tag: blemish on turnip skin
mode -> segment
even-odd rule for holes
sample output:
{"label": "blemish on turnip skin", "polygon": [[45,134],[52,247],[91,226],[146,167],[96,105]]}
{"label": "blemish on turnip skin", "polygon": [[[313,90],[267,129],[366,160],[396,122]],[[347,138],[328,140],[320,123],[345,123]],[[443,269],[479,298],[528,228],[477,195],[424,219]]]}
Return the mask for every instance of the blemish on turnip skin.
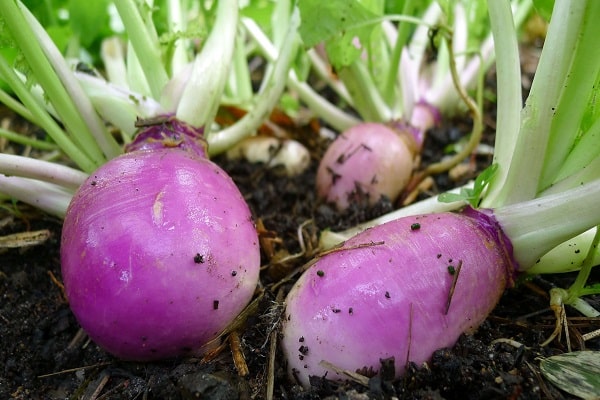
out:
{"label": "blemish on turnip skin", "polygon": [[385,293],[385,297],[388,299],[392,298],[391,297],[389,292],[387,290]]}
{"label": "blemish on turnip skin", "polygon": [[372,149],[363,143],[360,143],[359,146],[358,146],[351,150],[347,152],[342,154],[336,159],[336,163],[341,164],[345,163],[346,161],[360,150],[363,149],[368,151],[372,151]]}
{"label": "blemish on turnip skin", "polygon": [[332,308],[332,312],[338,314],[336,313],[340,313],[341,311],[341,310],[336,308]]}
{"label": "blemish on turnip skin", "polygon": [[237,275],[237,271],[233,270],[231,273],[231,276],[234,277]]}
{"label": "blemish on turnip skin", "polygon": [[335,185],[336,183],[342,176],[329,167],[327,167],[327,172],[331,175],[332,179],[332,185]]}
{"label": "blemish on turnip skin", "polygon": [[454,274],[450,274],[454,277],[453,278],[446,302],[446,306],[444,311],[444,315],[448,315],[448,313],[452,299],[458,279],[460,273],[462,268],[463,263],[462,260],[459,260]]}
{"label": "blemish on turnip skin", "polygon": [[353,315],[353,309],[351,306],[348,310],[348,313],[351,315]]}
{"label": "blemish on turnip skin", "polygon": [[324,271],[320,270],[319,271],[318,269],[317,274],[319,277],[323,277],[325,275]]}
{"label": "blemish on turnip skin", "polygon": [[219,308],[219,300],[214,300],[213,303],[213,309],[216,310]]}
{"label": "blemish on turnip skin", "polygon": [[299,339],[299,342],[302,343],[306,340],[305,339],[302,335]]}
{"label": "blemish on turnip skin", "polygon": [[197,265],[198,264],[204,263],[204,256],[198,253],[196,253],[196,255],[194,257],[194,261]]}
{"label": "blemish on turnip skin", "polygon": [[301,346],[300,346],[298,350],[302,355],[306,356],[308,354],[309,348],[307,346],[303,345]]}

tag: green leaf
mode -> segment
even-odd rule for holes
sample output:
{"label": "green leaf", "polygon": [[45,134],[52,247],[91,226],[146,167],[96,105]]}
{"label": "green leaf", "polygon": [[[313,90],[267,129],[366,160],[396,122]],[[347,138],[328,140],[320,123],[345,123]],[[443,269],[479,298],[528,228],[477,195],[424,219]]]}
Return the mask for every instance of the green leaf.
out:
{"label": "green leaf", "polygon": [[361,55],[362,47],[369,42],[369,37],[379,16],[371,11],[356,0],[330,0],[325,2],[320,0],[299,0],[298,5],[300,10],[302,22],[299,31],[306,47],[312,47],[318,43],[325,42],[327,53],[334,68],[338,69],[349,65]]}
{"label": "green leaf", "polygon": [[74,33],[77,34],[81,43],[84,47],[88,47],[97,39],[103,36],[108,29],[109,23],[108,5],[109,1],[105,0],[84,1],[78,0],[71,0],[69,6],[69,19]]}
{"label": "green leaf", "polygon": [[446,203],[460,201],[464,201],[468,203],[473,207],[478,207],[480,203],[482,195],[493,177],[496,173],[498,168],[498,164],[492,164],[479,174],[474,183],[473,188],[462,188],[459,193],[443,193],[438,196],[438,201]]}
{"label": "green leaf", "polygon": [[487,187],[496,173],[498,168],[498,164],[492,164],[479,174],[474,183],[474,196],[476,196],[478,201],[484,191]]}
{"label": "green leaf", "polygon": [[549,21],[550,21],[551,16],[554,5],[554,0],[533,0],[533,3],[536,10],[544,20]]}
{"label": "green leaf", "polygon": [[542,360],[540,364],[540,368],[543,376],[553,384],[562,390],[582,399],[599,399],[600,387],[600,351],[579,351],[549,357]]}
{"label": "green leaf", "polygon": [[438,201],[445,203],[448,203],[460,201],[467,201],[467,199],[471,196],[472,190],[468,189],[461,189],[460,193],[449,193],[451,192],[441,193],[438,197]]}
{"label": "green leaf", "polygon": [[246,6],[240,10],[240,15],[249,18],[253,20],[270,36],[271,28],[271,16],[273,15],[273,11],[275,7],[274,2],[270,1],[258,0],[250,0]]}

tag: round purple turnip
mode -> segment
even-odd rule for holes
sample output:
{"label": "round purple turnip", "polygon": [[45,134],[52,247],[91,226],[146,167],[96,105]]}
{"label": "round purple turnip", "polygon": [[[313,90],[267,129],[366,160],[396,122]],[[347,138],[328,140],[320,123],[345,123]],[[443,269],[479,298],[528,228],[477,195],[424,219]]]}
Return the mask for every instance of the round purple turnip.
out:
{"label": "round purple turnip", "polygon": [[412,136],[397,131],[381,123],[361,123],[349,129],[337,137],[325,153],[318,168],[316,181],[318,196],[328,202],[333,203],[341,210],[346,209],[351,202],[358,202],[373,204],[377,202],[384,196],[393,201],[398,197],[407,184],[413,171],[414,157],[417,146]]}
{"label": "round purple turnip", "polygon": [[248,207],[234,183],[222,169],[204,157],[204,146],[199,134],[173,120],[150,128],[138,136],[138,140],[128,148],[130,152],[113,159],[94,172],[76,193],[67,211],[62,232],[61,254],[62,272],[66,293],[72,310],[82,327],[97,344],[117,357],[130,360],[152,360],[196,353],[222,330],[249,303],[258,282],[260,255],[257,234]]}

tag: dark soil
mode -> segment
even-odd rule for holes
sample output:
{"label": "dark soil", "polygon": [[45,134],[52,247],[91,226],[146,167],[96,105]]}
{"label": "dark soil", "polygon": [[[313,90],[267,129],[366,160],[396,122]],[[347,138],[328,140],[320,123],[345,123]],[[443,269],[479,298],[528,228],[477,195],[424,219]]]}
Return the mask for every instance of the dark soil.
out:
{"label": "dark soil", "polygon": [[[573,399],[543,379],[539,367],[539,358],[568,351],[564,337],[544,347],[539,346],[553,331],[555,319],[549,308],[548,291],[554,284],[566,288],[574,278],[573,274],[549,276],[519,282],[516,287],[508,289],[491,315],[473,335],[464,335],[452,349],[439,349],[427,365],[411,365],[400,379],[393,379],[394,372],[384,360],[379,373],[371,377],[367,387],[354,382],[336,383],[315,377],[311,390],[300,389],[285,373],[285,361],[275,342],[282,297],[289,288],[289,283],[272,291],[273,285],[309,260],[316,251],[317,233],[324,228],[343,229],[393,209],[392,203],[383,201],[371,208],[357,206],[343,215],[316,200],[314,193],[316,161],[324,146],[308,126],[292,134],[314,151],[313,165],[305,174],[290,179],[262,166],[216,160],[230,173],[244,194],[257,220],[263,224],[263,269],[257,309],[247,313],[246,324],[238,331],[249,374],[241,377],[228,347],[206,359],[191,358],[151,363],[123,362],[104,352],[82,334],[61,292],[59,252],[61,222],[20,204],[9,210],[0,210],[0,235],[38,229],[49,229],[53,235],[44,244],[32,247],[3,250],[0,256],[0,399],[266,399],[270,383],[275,399],[499,399]],[[438,159],[444,147],[470,131],[469,121],[447,121],[444,126],[431,133],[423,163]],[[600,328],[600,319],[581,318],[575,310],[567,308],[570,338],[574,350],[586,348],[600,350],[600,338],[583,342],[580,335]],[[421,197],[429,196],[461,183],[489,164],[490,155],[480,155],[472,158],[473,172],[454,182],[446,174],[436,177],[434,186]],[[487,109],[485,143],[493,143],[494,106]],[[301,253],[297,230],[301,227],[306,251],[290,261],[279,262],[283,257]],[[587,299],[600,308],[600,296]],[[600,282],[597,270],[590,281]]]}

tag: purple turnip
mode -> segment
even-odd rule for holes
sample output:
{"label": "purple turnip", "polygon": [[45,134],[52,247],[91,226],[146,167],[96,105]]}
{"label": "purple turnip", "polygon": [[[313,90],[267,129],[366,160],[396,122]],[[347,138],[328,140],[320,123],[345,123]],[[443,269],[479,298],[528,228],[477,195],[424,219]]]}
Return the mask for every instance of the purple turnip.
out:
{"label": "purple turnip", "polygon": [[600,217],[594,204],[600,188],[600,180],[570,191],[492,210],[467,208],[459,213],[443,213],[404,217],[366,230],[317,258],[295,284],[287,296],[283,325],[282,344],[291,375],[307,387],[311,375],[343,380],[338,371],[379,370],[381,359],[394,358],[397,377],[402,375],[408,362],[422,363],[428,360],[436,349],[452,346],[462,333],[474,331],[492,310],[507,287],[511,286],[517,273],[533,266],[538,258],[570,237],[600,223]]}
{"label": "purple turnip", "polygon": [[379,201],[383,196],[392,201],[398,197],[409,181],[413,170],[415,154],[418,150],[417,142],[412,135],[406,133],[407,129],[396,130],[383,124],[377,123],[361,123],[347,130],[337,137],[324,154],[318,168],[316,181],[318,195],[327,202],[333,203],[341,210],[346,209],[351,202],[373,204]]}
{"label": "purple turnip", "polygon": [[215,337],[246,305],[252,297],[258,281],[260,258],[258,239],[249,208],[231,178],[220,168],[206,158],[201,133],[173,119],[168,119],[161,124],[147,127],[128,148],[129,152],[110,161],[91,174],[74,196],[65,216],[61,247],[62,272],[66,294],[73,312],[81,326],[96,343],[115,356],[130,360],[152,360],[197,353],[207,342]]}

